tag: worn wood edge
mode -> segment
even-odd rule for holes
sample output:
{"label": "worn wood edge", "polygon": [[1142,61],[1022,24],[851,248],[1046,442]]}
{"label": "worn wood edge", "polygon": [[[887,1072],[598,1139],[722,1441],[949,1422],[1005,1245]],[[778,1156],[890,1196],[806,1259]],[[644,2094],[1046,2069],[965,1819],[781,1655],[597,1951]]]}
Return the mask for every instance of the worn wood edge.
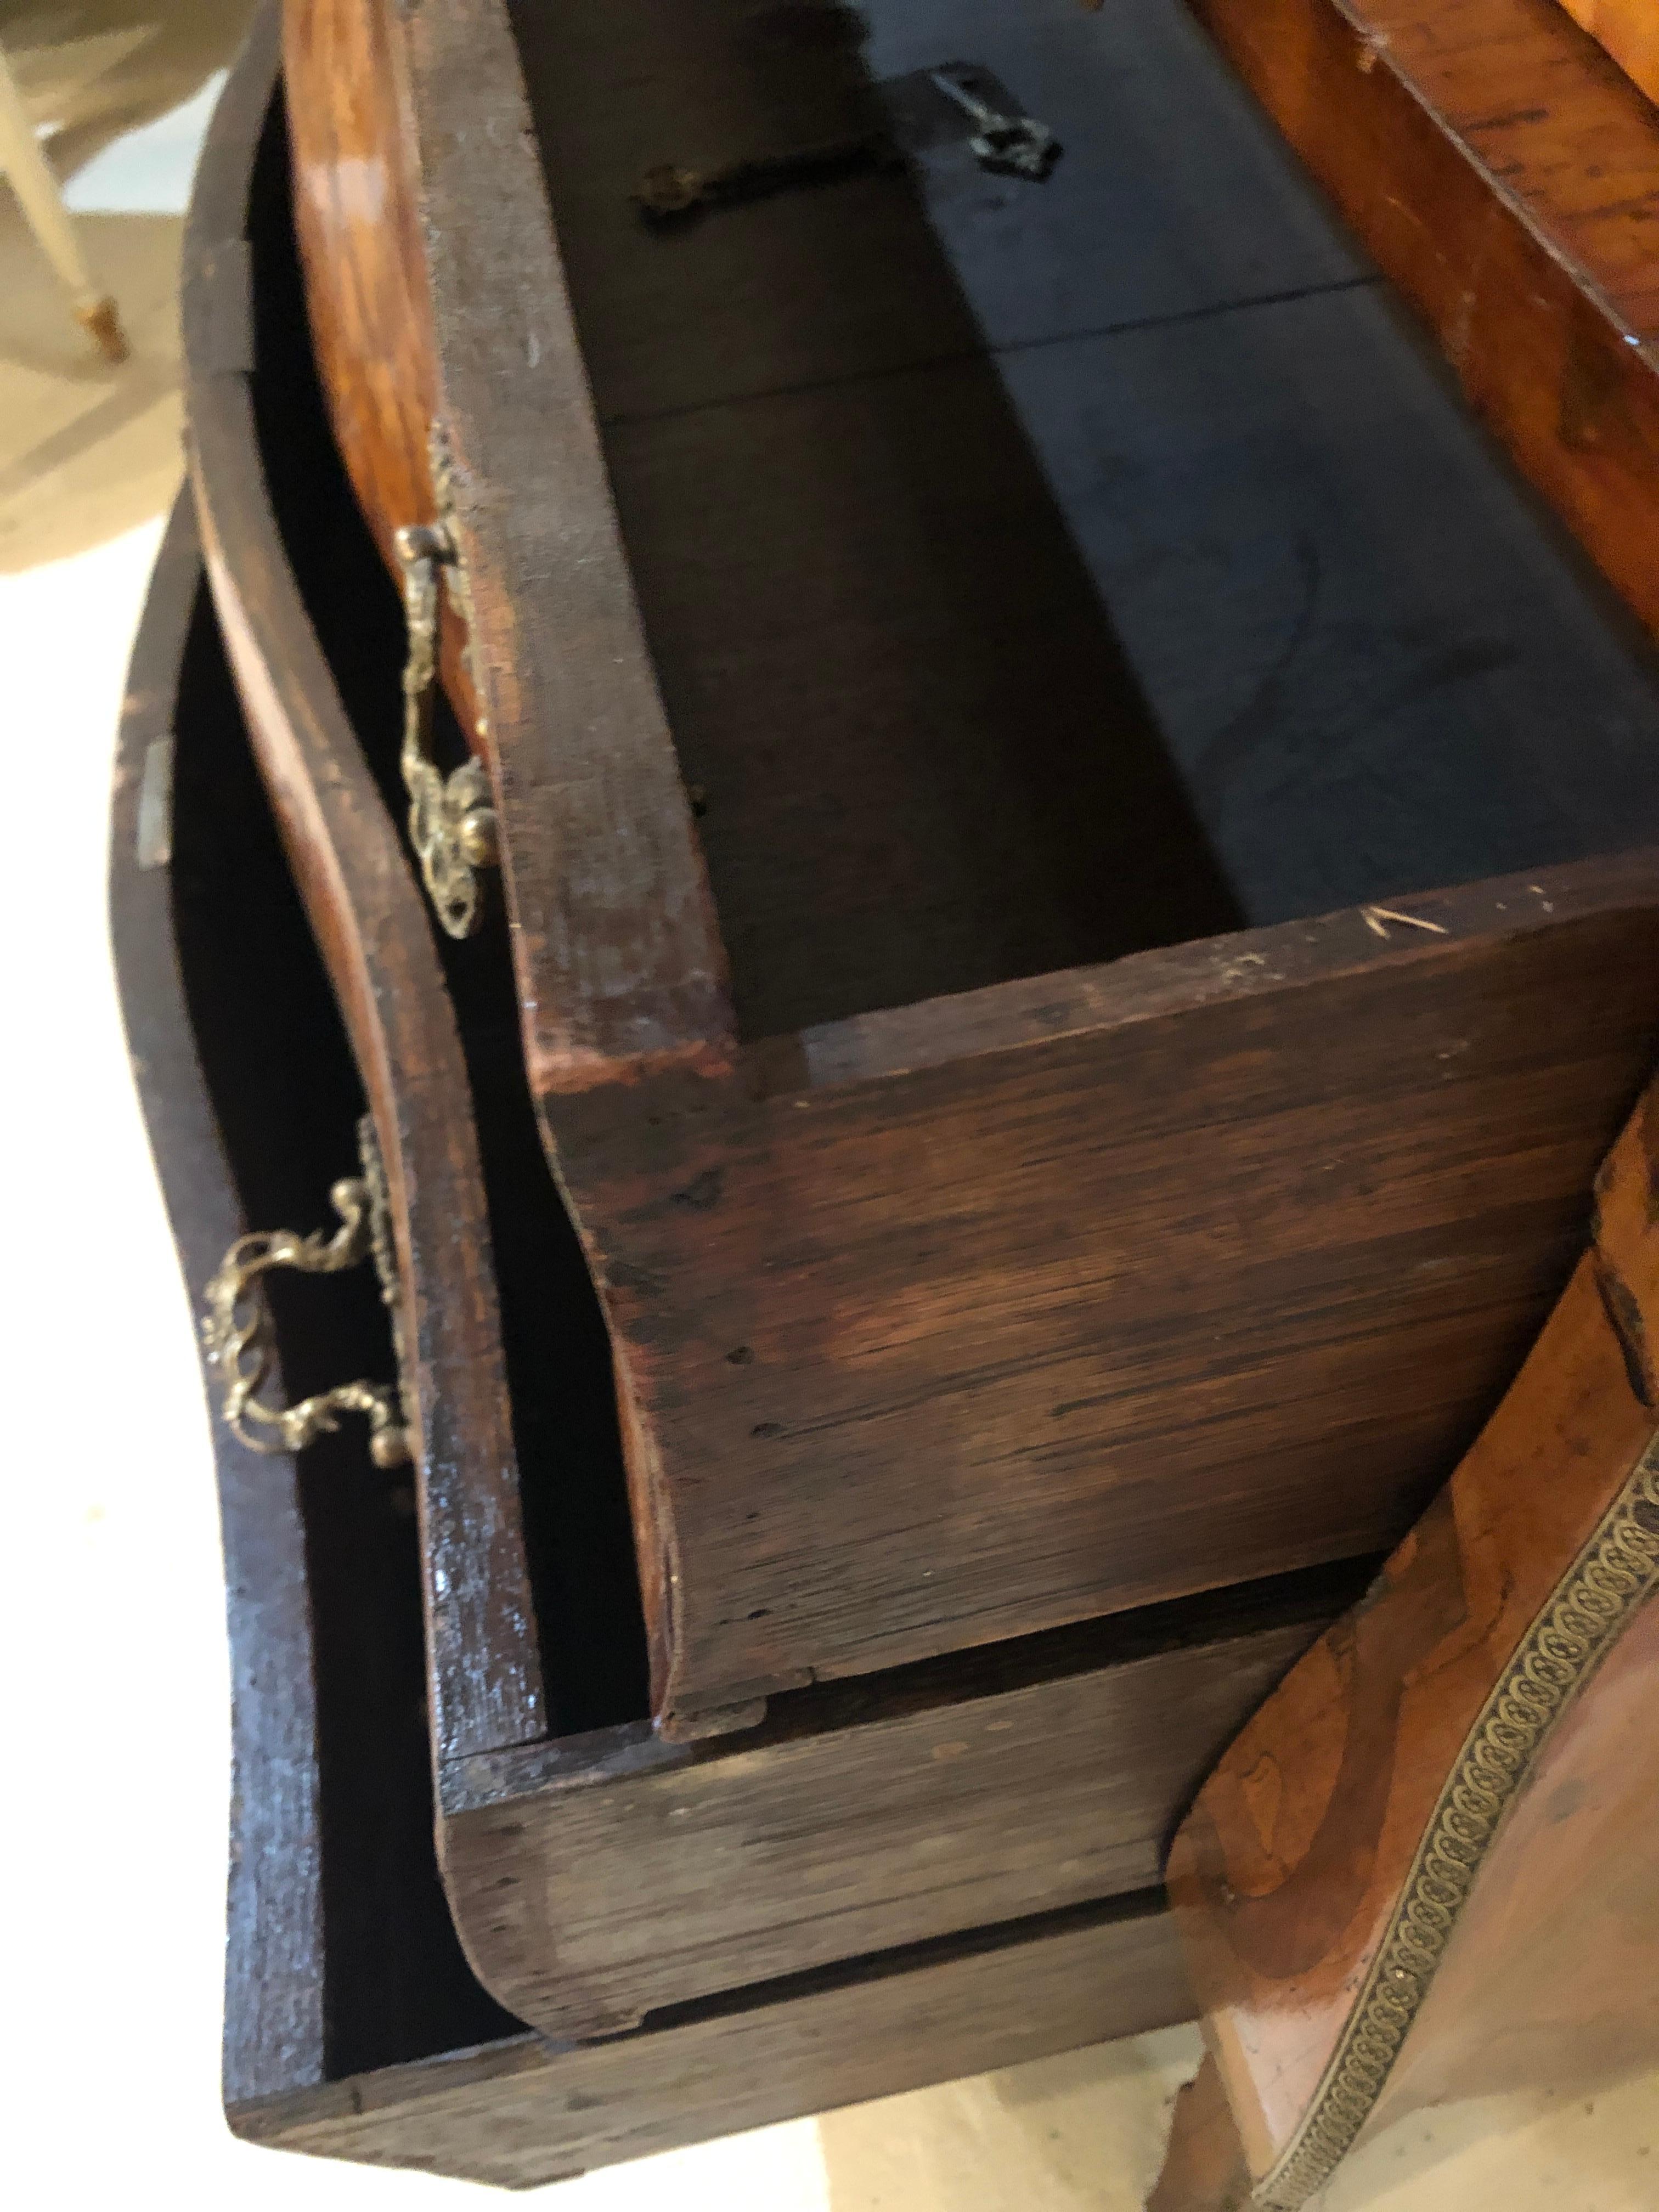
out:
{"label": "worn wood edge", "polygon": [[[1306,1650],[1318,1625],[1304,1620],[1242,1639],[1175,1647],[1138,1660],[971,1702],[895,1714],[884,1723],[730,1753],[714,1765],[637,1741],[612,1772],[596,1764],[566,1776],[567,1785],[446,1814],[440,1835],[449,1895],[476,1973],[508,2009],[547,2036],[584,2041],[633,2028],[659,2008],[907,1945],[951,1939],[1030,1911],[1091,1910],[1158,1882],[1169,1837],[1196,1783],[1249,1711]],[[609,1868],[628,1869],[642,1899],[637,1914],[617,1913],[609,1898]],[[757,1848],[765,1852],[750,1888],[727,1893],[724,1870]],[[657,1881],[674,1884],[672,1911],[647,1902]],[[967,1787],[942,1781],[940,1762],[961,1759]],[[1142,1716],[1166,1717],[1155,1739]]]}
{"label": "worn wood edge", "polygon": [[[232,1758],[222,2078],[226,2103],[245,2101],[297,2082],[311,2090],[324,2080],[323,1934],[312,1639],[304,1543],[293,1458],[254,1455],[215,1419],[210,1435],[217,1478],[232,1680]],[[145,763],[154,744],[171,744],[171,718],[186,635],[204,575],[189,490],[177,500],[152,580],[131,661],[118,743],[111,829],[109,893],[115,978],[142,1113],[183,1276],[192,1295],[246,1223],[242,1219],[192,1038],[175,951],[168,867],[139,854]]]}
{"label": "worn wood edge", "polygon": [[[1119,1899],[1105,1909],[1049,1915],[975,1931],[958,1942],[915,1946],[667,2012],[632,2033],[591,2045],[560,2045],[531,2036],[238,2106],[229,2115],[234,2132],[252,2142],[351,2157],[352,2138],[374,2129],[410,2136],[425,2123],[477,2108],[489,2139],[479,2162],[495,2151],[498,2121],[486,2099],[513,2097],[521,2134],[531,2100],[546,2099],[548,2132],[534,2178],[551,2179],[604,2164],[1117,2037],[1177,2025],[1192,2014],[1162,1899],[1156,1892]],[[1022,1984],[1060,1977],[1071,2005],[1034,2010]],[[921,2021],[957,2021],[945,2070]],[[414,2157],[406,2162],[500,2179],[472,2161]]]}
{"label": "worn wood edge", "polygon": [[1373,975],[1404,965],[1432,971],[1492,949],[1594,920],[1659,910],[1659,847],[1568,863],[1312,917],[1128,955],[1121,959],[862,1015],[756,1045],[750,1053],[752,1086],[767,1097],[836,1091],[974,1058],[1026,1050],[1086,1033],[1109,1032],[1193,1010],[1249,1000],[1286,999],[1313,983]]}
{"label": "worn wood edge", "polygon": [[207,569],[262,773],[368,1088],[391,1188],[409,1343],[415,1348],[430,1703],[434,1759],[533,1740],[544,1732],[544,1701],[525,1553],[485,1206],[465,1070],[422,897],[342,707],[286,561],[264,485],[246,374],[219,365],[212,341],[224,322],[222,285],[246,271],[244,228],[258,137],[276,90],[280,23],[273,3],[258,15],[205,139],[185,232],[183,277],[185,390],[192,487]]}
{"label": "worn wood edge", "polygon": [[[1239,0],[1187,0],[1200,20],[1405,297],[1422,313],[1484,419],[1650,631],[1659,635],[1659,591],[1644,556],[1627,557],[1607,544],[1601,521],[1633,495],[1629,463],[1609,469],[1606,454],[1570,457],[1559,437],[1531,437],[1524,423],[1526,390],[1505,383],[1506,357],[1498,374],[1476,375],[1469,366],[1468,332],[1441,328],[1433,300],[1413,284],[1402,258],[1389,250],[1394,222],[1403,210],[1435,237],[1435,205],[1443,189],[1479,191],[1507,223],[1540,292],[1575,298],[1588,309],[1580,334],[1605,386],[1638,401],[1647,420],[1626,441],[1641,483],[1652,485],[1651,455],[1659,423],[1659,333],[1634,328],[1612,290],[1528,201],[1483,164],[1395,52],[1388,33],[1372,26],[1361,0],[1295,0],[1268,13],[1280,31],[1288,14],[1304,27],[1304,42],[1346,40],[1370,99],[1392,98],[1398,112],[1432,135],[1434,181],[1413,194],[1377,181],[1370,201],[1359,205],[1297,128],[1299,118],[1273,100],[1270,64],[1252,42],[1262,10],[1240,12]],[[1609,115],[1659,137],[1659,119],[1644,97],[1571,16],[1551,0],[1547,10],[1527,9],[1528,28],[1552,28],[1560,53],[1593,65]],[[1638,394],[1628,382],[1634,362],[1649,379]]]}
{"label": "worn wood edge", "polygon": [[[413,188],[407,173],[410,136],[405,118],[374,144],[382,173],[368,182],[362,158],[347,155],[341,141],[360,133],[383,90],[395,107],[407,108],[395,64],[398,43],[390,12],[359,0],[283,0],[283,66],[294,185],[295,226],[321,390],[340,457],[386,570],[401,588],[402,573],[394,543],[398,527],[433,525],[440,519],[430,441],[434,408],[430,380],[436,353],[425,295],[415,274],[420,254]],[[439,592],[439,661],[442,682],[470,748],[489,760],[489,743],[472,687],[466,627],[456,588]],[[362,271],[335,230],[342,202],[372,217],[383,241],[389,226],[400,243],[379,271],[398,292],[394,301],[362,283]],[[348,100],[333,97],[357,60],[378,52],[386,58],[384,85],[352,82]],[[348,364],[354,346],[380,374],[354,390]],[[353,419],[353,398],[360,410],[373,405],[382,444]],[[388,458],[407,475],[395,489],[380,479]],[[319,194],[325,183],[336,187],[326,210]],[[348,40],[343,56],[328,34]]]}
{"label": "worn wood edge", "polygon": [[[1636,1611],[1659,1589],[1659,1438],[1648,1449],[1520,1640],[1474,1723],[1444,1784],[1338,2045],[1297,2133],[1255,2191],[1261,2212],[1295,2212],[1329,2179],[1365,2127],[1400,2057],[1502,1821],[1567,1710],[1589,1688],[1599,1667]],[[1580,1646],[1577,1664],[1560,1656]]]}
{"label": "worn wood edge", "polygon": [[640,1776],[721,1765],[814,1739],[844,1741],[849,1731],[883,1730],[914,1718],[987,1709],[1034,1688],[1086,1677],[1128,1680],[1138,1671],[1197,1650],[1248,1653],[1277,1634],[1312,1642],[1369,1571],[1373,1562],[1355,1562],[1174,1601],[808,1688],[795,1697],[775,1699],[764,1722],[745,1735],[672,1741],[647,1720],[444,1762],[437,1778],[447,1816],[541,1803],[575,1792],[627,1784]]}
{"label": "worn wood edge", "polygon": [[[402,43],[436,343],[443,430],[453,459],[456,520],[474,611],[473,671],[489,723],[530,1085],[556,1124],[558,1095],[673,1071],[717,1079],[730,1074],[736,1042],[724,945],[623,548],[533,137],[516,46],[501,0],[426,0],[401,9]],[[556,869],[547,860],[549,824],[560,823]],[[486,148],[490,185],[477,189]]]}

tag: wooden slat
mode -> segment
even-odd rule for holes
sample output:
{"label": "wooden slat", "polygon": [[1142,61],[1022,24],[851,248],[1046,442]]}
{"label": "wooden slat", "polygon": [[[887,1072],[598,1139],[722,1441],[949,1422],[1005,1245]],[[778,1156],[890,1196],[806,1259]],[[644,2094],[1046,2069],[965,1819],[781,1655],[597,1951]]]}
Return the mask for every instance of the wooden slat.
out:
{"label": "wooden slat", "polygon": [[1039,1641],[1040,1662],[1016,1650],[927,1670],[921,1688],[891,1679],[783,1706],[756,1735],[705,1747],[670,1745],[647,1725],[453,1765],[443,1771],[441,1852],[454,1911],[477,1971],[503,2004],[547,2035],[583,2038],[632,2026],[659,2006],[1019,1917],[1134,1892],[1158,1881],[1166,1836],[1217,1749],[1307,1644],[1332,1598],[1313,1609],[1305,1595],[1288,1619],[1265,1601],[1249,1616],[1125,1622],[1120,1633]]}
{"label": "wooden slat", "polygon": [[289,2149],[526,2187],[591,2167],[1173,2024],[1189,2016],[1191,2006],[1164,1912],[1141,1911],[883,1972],[879,1967],[830,1984],[582,2048],[556,2049],[533,2038],[337,2083],[303,2095],[232,2109],[232,2125],[244,2137]]}

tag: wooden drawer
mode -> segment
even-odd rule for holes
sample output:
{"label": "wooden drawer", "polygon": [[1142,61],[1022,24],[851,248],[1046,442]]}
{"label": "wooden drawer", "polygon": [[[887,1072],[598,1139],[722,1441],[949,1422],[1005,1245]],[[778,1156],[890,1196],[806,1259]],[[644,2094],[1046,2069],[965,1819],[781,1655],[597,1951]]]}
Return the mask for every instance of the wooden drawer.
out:
{"label": "wooden drawer", "polygon": [[[1190,2009],[1160,1896],[1154,1893],[912,1947],[716,2002],[683,2005],[633,2034],[583,2048],[526,2033],[474,1979],[451,1923],[434,1856],[419,1551],[408,1480],[369,1468],[357,1432],[324,1437],[301,1455],[256,1455],[215,1422],[232,1659],[234,1757],[223,2085],[230,2124],[250,2141],[374,2164],[403,2166],[517,2187],[720,2133],[1171,2022]],[[243,738],[185,500],[174,514],[133,660],[115,782],[111,904],[119,988],[143,1108],[186,1279],[196,1289],[255,1208],[302,1212],[349,1143],[362,1096]],[[362,1278],[342,1277],[289,1302],[280,1314],[283,1370],[296,1389],[337,1378],[343,1360],[385,1374],[392,1349],[380,1304]]]}
{"label": "wooden drawer", "polygon": [[[290,0],[298,189],[320,356],[361,497],[382,539],[432,492],[426,441],[438,420],[472,611],[470,713],[486,723],[526,1071],[611,1330],[659,1717],[676,1738],[754,1723],[767,1697],[1365,1552],[1397,1536],[1480,1425],[1558,1290],[1581,1231],[1589,1180],[1652,1056],[1659,714],[1651,659],[1508,478],[1353,257],[1169,11],[873,8],[880,68],[908,81],[930,58],[970,51],[1061,127],[1067,151],[1048,185],[980,187],[960,143],[902,171],[718,210],[672,234],[644,228],[629,193],[654,161],[709,162],[863,112],[869,73],[836,12],[633,0],[601,10],[434,0],[418,11]],[[1165,253],[1101,250],[1136,235],[1127,147],[1194,165],[1164,191]],[[1256,264],[1204,258],[1218,197],[1244,197],[1261,222]],[[1154,131],[1160,82],[1192,94],[1180,128]]]}
{"label": "wooden drawer", "polygon": [[[270,232],[252,235],[252,349],[210,346],[246,325],[248,255],[237,234],[270,82],[270,49],[256,44],[227,94],[205,155],[186,262],[194,488],[212,591],[246,714],[247,738],[309,921],[288,927],[319,947],[329,988],[313,987],[301,1065],[334,1054],[346,1091],[362,1085],[386,1152],[405,1290],[420,1452],[418,1520],[441,1862],[455,1926],[483,1984],[519,2017],[561,2039],[622,2031],[693,2000],[1060,1912],[1111,1913],[1157,1883],[1164,1841],[1186,1797],[1229,1734],[1356,1584],[1353,1569],[1324,1570],[1018,1639],[781,1698],[761,1729],[714,1744],[674,1743],[653,1726],[610,1361],[592,1288],[533,1129],[504,959],[471,964],[474,943],[437,950],[372,769],[386,764],[374,718],[396,707],[380,644],[395,638],[398,609],[374,560],[335,568],[352,512],[342,484],[307,468],[305,355],[283,347],[297,326],[297,273]],[[344,1157],[315,1170],[312,1200],[284,1187],[284,1224],[307,1226]],[[252,175],[281,179],[279,125],[272,125]],[[257,905],[222,939],[276,939]]]}

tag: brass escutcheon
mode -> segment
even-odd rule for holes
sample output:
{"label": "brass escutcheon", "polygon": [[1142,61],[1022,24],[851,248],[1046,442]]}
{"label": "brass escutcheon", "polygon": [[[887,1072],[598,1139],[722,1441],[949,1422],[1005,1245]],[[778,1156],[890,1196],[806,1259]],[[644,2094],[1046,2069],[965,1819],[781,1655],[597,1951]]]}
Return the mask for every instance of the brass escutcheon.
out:
{"label": "brass escutcheon", "polygon": [[497,864],[497,826],[486,769],[473,757],[446,776],[432,757],[433,691],[437,657],[441,577],[448,575],[468,627],[471,657],[472,619],[469,592],[451,520],[450,468],[444,441],[434,426],[431,441],[431,462],[438,507],[437,519],[430,525],[406,526],[394,532],[394,547],[401,572],[407,634],[407,653],[403,679],[404,712],[400,768],[410,801],[409,830],[425,884],[443,928],[453,938],[463,939],[476,930],[483,913],[478,871]]}

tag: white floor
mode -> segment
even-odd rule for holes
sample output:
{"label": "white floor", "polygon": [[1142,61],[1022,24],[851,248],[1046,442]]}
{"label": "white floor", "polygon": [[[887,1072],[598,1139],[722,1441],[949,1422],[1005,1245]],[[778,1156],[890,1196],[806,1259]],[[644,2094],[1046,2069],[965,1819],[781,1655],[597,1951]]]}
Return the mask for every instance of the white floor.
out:
{"label": "white floor", "polygon": [[[95,0],[31,11],[0,3],[0,33],[47,121],[96,119],[101,86],[173,85],[174,107],[82,166],[72,197],[137,340],[134,363],[111,372],[88,356],[0,189],[0,724],[9,811],[0,966],[0,1129],[8,1170],[0,1332],[9,1585],[0,1617],[7,1712],[3,1830],[5,2201],[23,2207],[415,2207],[460,2198],[467,2185],[288,2158],[234,2143],[219,2115],[217,2075],[227,1781],[227,1676],[211,1472],[188,1301],[178,1278],[131,1091],[106,947],[103,872],[109,762],[127,652],[179,462],[173,272],[188,168],[207,104],[198,88],[222,58],[230,8],[203,9],[198,65],[179,62],[177,9]],[[678,2212],[760,2205],[787,2212],[1133,2212],[1158,2161],[1168,2095],[1194,2062],[1195,2038],[1181,2031],[793,2124],[560,2185],[568,2212],[672,2203]],[[1644,2081],[1591,2107],[1466,2115],[1381,2149],[1332,2199],[1328,2212],[1419,2212],[1501,2204],[1507,2212],[1630,2212],[1659,2204],[1659,2098]],[[170,39],[169,76],[142,67]]]}

